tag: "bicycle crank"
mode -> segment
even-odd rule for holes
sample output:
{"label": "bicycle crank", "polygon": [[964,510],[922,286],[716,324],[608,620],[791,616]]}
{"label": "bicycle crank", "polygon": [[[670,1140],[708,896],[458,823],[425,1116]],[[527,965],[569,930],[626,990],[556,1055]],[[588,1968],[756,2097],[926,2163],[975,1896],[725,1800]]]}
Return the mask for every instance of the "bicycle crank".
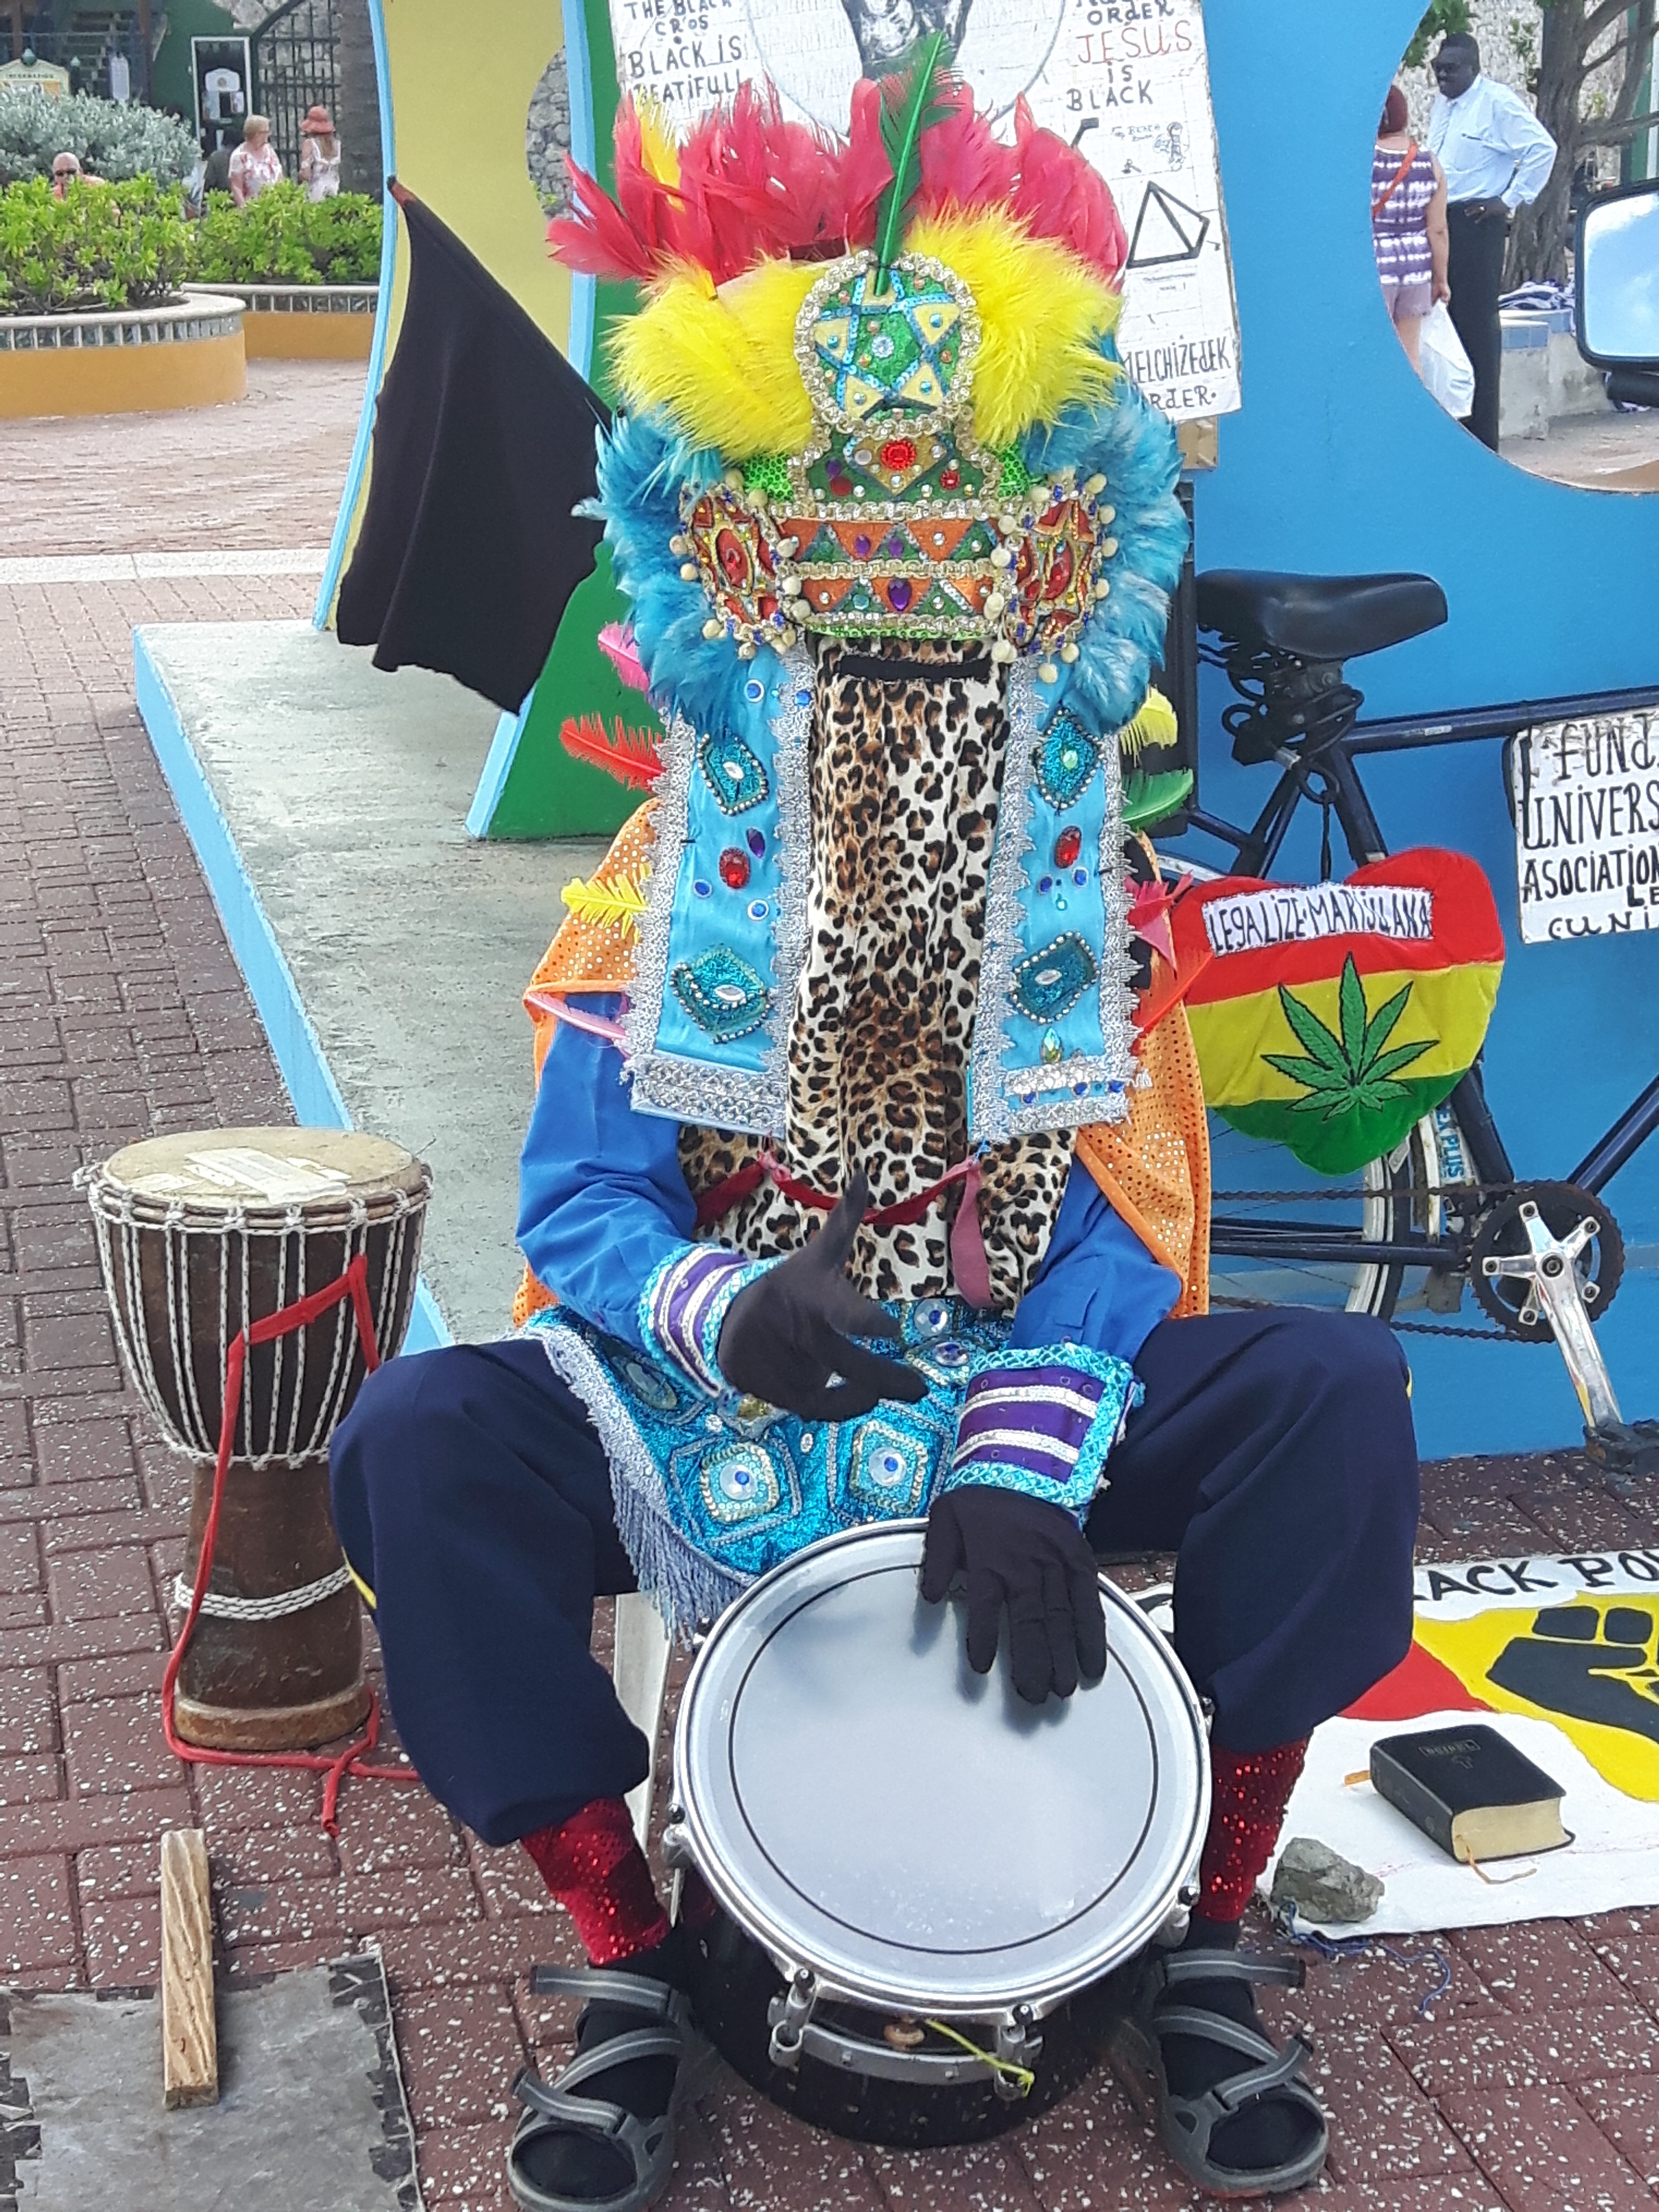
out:
{"label": "bicycle crank", "polygon": [[1616,1225],[1590,1194],[1567,1184],[1522,1187],[1479,1225],[1471,1255],[1470,1277],[1478,1302],[1511,1334],[1526,1340],[1554,1339],[1583,1411],[1587,1455],[1600,1465],[1610,1488],[1626,1496],[1630,1478],[1659,1475],[1659,1422],[1626,1423],[1590,1322],[1590,1305],[1609,1303],[1622,1269],[1623,1249]]}

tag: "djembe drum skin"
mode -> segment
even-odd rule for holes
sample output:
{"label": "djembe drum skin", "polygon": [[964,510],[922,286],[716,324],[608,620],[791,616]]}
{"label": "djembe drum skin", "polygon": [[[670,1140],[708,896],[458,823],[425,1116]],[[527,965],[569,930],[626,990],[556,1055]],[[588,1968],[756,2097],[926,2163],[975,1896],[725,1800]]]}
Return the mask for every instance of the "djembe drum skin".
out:
{"label": "djembe drum skin", "polygon": [[[123,1149],[85,1176],[116,1334],[128,1370],[172,1448],[194,1462],[185,1569],[173,1593],[181,1615],[189,1601],[212,1497],[231,1346],[241,1329],[327,1287],[361,1257],[379,1357],[390,1358],[401,1345],[412,1310],[430,1170],[395,1144],[354,1132],[273,1127],[177,1133]],[[321,1744],[353,1730],[367,1712],[359,1601],[330,1515],[327,1450],[368,1369],[354,1303],[348,1296],[296,1330],[248,1350],[208,1589],[179,1672],[173,1717],[179,1736],[194,1745],[234,1752],[290,1750]]]}

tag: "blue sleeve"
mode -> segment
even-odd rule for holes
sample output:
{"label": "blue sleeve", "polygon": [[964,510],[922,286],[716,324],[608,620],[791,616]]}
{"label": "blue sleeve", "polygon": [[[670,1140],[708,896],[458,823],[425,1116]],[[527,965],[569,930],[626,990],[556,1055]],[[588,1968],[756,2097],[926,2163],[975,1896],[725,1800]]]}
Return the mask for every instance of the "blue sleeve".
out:
{"label": "blue sleeve", "polygon": [[1085,1167],[1075,1161],[1048,1250],[1014,1318],[1009,1348],[1031,1351],[1073,1341],[1133,1363],[1152,1329],[1167,1318],[1180,1297],[1182,1285],[1175,1273],[1156,1261],[1133,1231],[1119,1217]]}
{"label": "blue sleeve", "polygon": [[[643,1287],[659,1264],[684,1253],[691,1239],[696,1210],[678,1162],[677,1124],[670,1119],[632,1111],[623,1061],[613,1046],[568,1024],[559,1024],[546,1057],[521,1159],[517,1243],[536,1277],[563,1304],[605,1333],[645,1351],[637,1310]],[[618,1002],[614,997],[572,995],[571,1005],[614,1018]]]}

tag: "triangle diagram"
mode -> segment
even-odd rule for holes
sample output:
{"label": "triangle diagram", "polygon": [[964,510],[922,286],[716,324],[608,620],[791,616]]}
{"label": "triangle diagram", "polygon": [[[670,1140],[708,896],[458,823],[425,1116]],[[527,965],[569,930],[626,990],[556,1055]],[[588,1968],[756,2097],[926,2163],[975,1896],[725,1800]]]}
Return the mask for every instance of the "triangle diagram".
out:
{"label": "triangle diagram", "polygon": [[1211,218],[1183,203],[1157,183],[1148,184],[1136,222],[1127,267],[1143,268],[1197,260],[1207,237]]}

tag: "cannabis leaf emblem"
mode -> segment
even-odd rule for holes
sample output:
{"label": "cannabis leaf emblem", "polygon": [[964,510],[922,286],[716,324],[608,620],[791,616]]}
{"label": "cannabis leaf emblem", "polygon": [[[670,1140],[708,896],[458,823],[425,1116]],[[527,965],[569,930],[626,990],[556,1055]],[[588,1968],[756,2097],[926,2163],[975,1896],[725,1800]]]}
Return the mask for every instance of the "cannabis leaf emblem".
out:
{"label": "cannabis leaf emblem", "polygon": [[1328,1121],[1344,1111],[1386,1109],[1403,1086],[1393,1079],[1430,1048],[1430,1041],[1385,1048],[1411,997],[1412,985],[1407,984],[1370,1017],[1363,984],[1351,954],[1345,962],[1340,988],[1340,1035],[1326,1027],[1310,1007],[1281,985],[1278,994],[1287,1022],[1307,1056],[1265,1053],[1266,1062],[1304,1087],[1307,1095],[1293,1102],[1291,1112],[1321,1112]]}

